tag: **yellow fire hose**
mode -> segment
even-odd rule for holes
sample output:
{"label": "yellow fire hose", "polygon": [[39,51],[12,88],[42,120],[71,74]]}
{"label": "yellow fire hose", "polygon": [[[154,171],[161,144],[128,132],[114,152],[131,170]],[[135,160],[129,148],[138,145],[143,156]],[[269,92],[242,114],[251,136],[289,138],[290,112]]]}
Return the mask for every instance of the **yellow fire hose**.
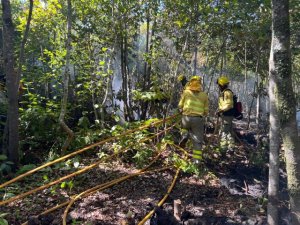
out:
{"label": "yellow fire hose", "polygon": [[[162,206],[165,201],[168,197],[174,187],[178,177],[180,170],[180,168],[178,168],[171,184],[169,188],[168,189],[167,193],[165,195],[160,201],[157,205],[158,207]],[[138,223],[138,225],[142,225],[152,216],[155,211],[155,209],[151,210],[143,219],[143,220]]]}
{"label": "yellow fire hose", "polygon": [[[59,183],[65,180],[83,173],[87,171],[92,169],[97,166],[104,161],[110,159],[119,154],[128,150],[130,146],[132,146],[136,144],[137,143],[133,143],[126,148],[119,152],[115,153],[112,155],[106,158],[100,160],[86,167],[71,174],[65,176],[61,178],[51,182],[45,185],[39,187],[30,191],[24,193],[13,197],[6,200],[0,202],[0,206],[23,198],[38,191],[44,190],[45,189],[49,187]],[[151,139],[156,136],[159,135],[167,130],[170,130],[174,125],[156,134],[144,139],[140,140],[140,142],[144,142]]]}
{"label": "yellow fire hose", "polygon": [[[124,181],[128,179],[136,176],[145,174],[149,173],[158,172],[172,168],[170,167],[163,167],[165,168],[156,169],[147,171],[139,172],[133,174],[127,175],[123,177],[119,178],[113,180],[97,186],[92,188],[85,191],[84,195],[82,195],[77,199],[75,199],[75,201],[79,199],[81,197],[86,197],[98,191],[102,191],[114,185]],[[72,200],[69,200],[54,207],[43,212],[44,213],[39,214],[39,216],[48,214],[58,209],[68,205],[69,205],[73,199],[77,196],[79,195],[75,195],[71,197]],[[21,225],[28,225],[28,222],[26,222]]]}
{"label": "yellow fire hose", "polygon": [[[173,189],[178,178],[180,170],[180,168],[178,168],[171,184],[168,189],[167,193],[165,195],[160,201],[157,205],[159,207],[163,205],[166,200]],[[152,209],[143,219],[143,220],[138,223],[138,225],[142,225],[154,214],[155,210],[156,209]],[[185,155],[185,160],[188,156],[188,152],[186,151],[182,148],[174,144],[170,144],[181,150]]]}
{"label": "yellow fire hose", "polygon": [[[79,199],[84,195],[90,192],[94,193],[99,188],[96,186],[95,190],[88,190],[81,193],[72,199],[71,200],[64,212],[63,219],[63,225],[66,225],[67,215],[69,210],[75,201]],[[166,146],[165,144],[163,150],[159,152],[155,158],[150,162],[148,166],[142,169],[138,172],[133,175],[134,177],[136,174],[140,174],[142,173],[146,170],[153,164],[157,161],[157,160],[161,154],[166,148]],[[132,177],[132,175],[128,175],[124,177],[124,180],[128,179],[128,178]],[[120,180],[120,182],[123,181],[123,180]],[[116,184],[115,182],[114,184]]]}
{"label": "yellow fire hose", "polygon": [[64,160],[86,151],[90,149],[105,143],[116,139],[127,135],[135,132],[141,130],[145,129],[151,126],[155,126],[170,120],[178,116],[180,114],[176,114],[169,117],[160,120],[148,125],[144,125],[139,127],[138,128],[129,130],[119,135],[105,139],[96,143],[90,145],[84,148],[82,148],[64,156],[52,161],[47,163],[27,172],[12,179],[0,185],[0,189],[19,180],[32,174],[44,168]]}
{"label": "yellow fire hose", "polygon": [[[144,171],[146,170],[156,161],[165,149],[165,147],[149,164],[148,166],[142,169],[138,172],[133,174],[127,175],[123,177],[115,179],[111,181],[107,182],[103,184],[98,185],[85,191],[78,195],[75,195],[71,196],[71,200],[65,202],[48,210],[47,210],[40,214],[41,215],[45,215],[49,213],[67,205],[69,209],[73,203],[77,200],[82,197],[86,197],[92,194],[97,191],[101,191],[123,181],[132,177],[147,173],[154,172],[156,172],[170,168],[171,167],[165,167],[161,169],[157,169],[148,171]],[[27,222],[25,223],[21,224],[23,225],[27,225],[29,223]]]}

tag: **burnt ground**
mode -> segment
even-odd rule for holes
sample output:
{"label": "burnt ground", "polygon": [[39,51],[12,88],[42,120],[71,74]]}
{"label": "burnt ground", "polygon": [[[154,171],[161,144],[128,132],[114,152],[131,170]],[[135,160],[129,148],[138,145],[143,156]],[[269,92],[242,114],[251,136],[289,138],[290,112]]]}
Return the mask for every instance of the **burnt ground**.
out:
{"label": "burnt ground", "polygon": [[[211,148],[206,151],[204,168],[199,175],[181,172],[174,188],[161,208],[157,208],[155,216],[145,224],[169,225],[176,224],[183,224],[220,225],[232,224],[261,225],[266,225],[267,187],[268,172],[266,163],[253,162],[260,159],[256,156],[267,157],[256,146],[260,145],[252,132],[237,129],[237,144],[235,150],[222,155]],[[76,202],[71,209],[68,216],[68,224],[97,225],[103,225],[138,224],[144,217],[165,195],[175,175],[175,169],[169,169],[165,171],[147,174],[132,178],[105,190],[97,192]],[[73,188],[68,187],[56,186],[12,203],[6,206],[0,207],[0,213],[9,213],[5,217],[11,225],[17,225],[30,220],[29,225],[46,224],[62,224],[62,217],[65,207],[44,216],[35,217],[50,208],[69,199],[70,196],[105,182],[137,171],[133,164],[125,163],[119,159],[108,164],[101,164],[98,168],[73,179]],[[43,184],[40,177],[45,175],[44,171],[22,181],[17,185],[6,189],[7,193],[15,191],[20,185],[23,192]],[[173,216],[173,201],[180,199],[185,209],[182,221],[177,221]],[[282,201],[281,220],[281,225],[288,224],[286,214],[285,201]],[[53,169],[51,178],[60,177],[71,172],[63,170],[57,170]],[[160,161],[153,166],[156,169],[169,162],[169,158],[165,155]],[[282,198],[285,198],[285,177],[282,171],[281,182]],[[86,163],[94,160],[88,159]],[[169,152],[174,150],[169,148]]]}

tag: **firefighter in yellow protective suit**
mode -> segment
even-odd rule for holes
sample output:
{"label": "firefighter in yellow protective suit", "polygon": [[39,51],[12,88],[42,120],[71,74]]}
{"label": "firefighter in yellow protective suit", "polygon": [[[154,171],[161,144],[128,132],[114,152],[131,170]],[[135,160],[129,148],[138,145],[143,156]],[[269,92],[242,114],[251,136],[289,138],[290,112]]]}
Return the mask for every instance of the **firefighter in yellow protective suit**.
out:
{"label": "firefighter in yellow protective suit", "polygon": [[204,92],[202,90],[201,78],[198,76],[193,76],[190,81],[186,84],[185,89],[182,94],[179,104],[179,108],[182,113],[182,127],[185,132],[182,135],[182,139],[179,145],[184,148],[188,138],[191,138],[193,145],[193,152],[192,156],[195,163],[199,163],[202,159],[202,147],[204,136],[204,123],[205,119],[204,117],[208,115],[208,108],[209,106],[208,95]]}
{"label": "firefighter in yellow protective suit", "polygon": [[234,108],[233,93],[228,87],[228,86],[230,82],[229,80],[226,76],[222,76],[217,79],[217,83],[219,87],[220,93],[220,95],[218,101],[218,109],[217,114],[221,119],[221,138],[220,145],[221,149],[225,151],[225,150],[232,149],[234,143],[232,135],[232,123],[234,116]]}

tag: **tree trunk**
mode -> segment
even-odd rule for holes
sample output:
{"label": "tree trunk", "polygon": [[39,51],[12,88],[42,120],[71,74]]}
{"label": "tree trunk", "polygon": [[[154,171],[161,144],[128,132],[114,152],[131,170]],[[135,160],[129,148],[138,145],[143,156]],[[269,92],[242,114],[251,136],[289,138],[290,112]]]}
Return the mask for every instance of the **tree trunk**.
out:
{"label": "tree trunk", "polygon": [[244,67],[245,65],[244,70],[244,77],[245,75],[244,84],[244,91],[245,95],[246,95],[248,91],[247,88],[247,42],[245,42],[244,58]]}
{"label": "tree trunk", "polygon": [[256,90],[257,95],[256,108],[256,124],[259,125],[260,121],[260,99],[261,93],[259,77],[258,71],[259,67],[260,54],[258,53],[256,64],[255,75],[256,73],[256,88],[257,92]]}
{"label": "tree trunk", "polygon": [[12,20],[10,1],[8,0],[2,0],[2,8],[3,30],[3,50],[4,66],[4,70],[6,77],[6,84],[8,99],[8,110],[7,114],[8,130],[8,159],[13,162],[17,166],[19,159],[19,155],[18,151],[19,145],[19,136],[18,127],[19,123],[18,102],[18,90],[19,84],[18,80],[17,73],[14,67],[15,66],[14,49],[14,28]]}
{"label": "tree trunk", "polygon": [[291,72],[290,34],[289,19],[289,0],[272,0],[272,42],[270,60],[270,73],[275,79],[275,86],[273,90],[276,96],[276,105],[278,112],[283,143],[283,147],[285,152],[287,176],[288,176],[288,188],[290,200],[291,216],[293,225],[300,225],[300,141],[297,135],[296,114],[296,103],[295,96],[293,92]]}
{"label": "tree trunk", "polygon": [[[150,79],[150,71],[147,71],[151,68],[148,66],[148,62],[147,59],[149,56],[149,51],[150,33],[150,20],[149,9],[147,9],[147,23],[146,21],[147,26],[146,31],[147,29],[146,36],[146,43],[145,54],[147,58],[145,59],[144,66],[144,76],[143,87],[143,91],[147,91],[149,87]],[[140,116],[141,119],[144,120],[146,119],[149,103],[148,101],[142,101],[141,104],[142,108],[141,109],[142,114]]]}
{"label": "tree trunk", "polygon": [[120,44],[121,50],[121,65],[122,83],[122,98],[124,106],[124,116],[126,120],[126,121],[130,121],[130,111],[128,103],[128,78],[126,64],[126,50],[125,46],[126,38],[125,36],[124,38],[122,33],[121,42],[121,46]]}
{"label": "tree trunk", "polygon": [[32,19],[33,4],[33,0],[30,0],[29,11],[29,12],[28,16],[25,30],[21,44],[20,48],[19,61],[17,74],[18,78],[18,84],[20,81],[22,70],[22,65],[24,60],[25,46],[28,36],[30,27],[31,17]]}
{"label": "tree trunk", "polygon": [[194,58],[193,73],[194,77],[195,76],[197,72],[197,58],[198,56],[197,55],[198,49],[195,43],[194,52]]}
{"label": "tree trunk", "polygon": [[[169,80],[170,85],[172,90],[170,98],[163,114],[163,118],[165,118],[168,114],[170,111],[171,107],[173,104],[174,100],[178,94],[180,94],[176,88],[175,81],[178,75],[179,69],[183,59],[183,57],[188,45],[189,30],[189,26],[186,31],[185,37],[185,41],[183,47],[182,45],[181,53],[178,58],[178,60],[175,67],[174,73],[174,77]],[[182,92],[184,88],[183,86],[180,92]]]}
{"label": "tree trunk", "polygon": [[[106,84],[105,93],[102,101],[100,105],[100,122],[101,128],[104,128],[105,117],[105,113],[104,111],[106,102],[108,98],[110,90],[111,90],[112,80],[112,76],[109,71],[111,70],[111,60],[113,56],[114,52],[114,49],[112,49],[111,54],[107,57],[109,58],[108,60],[106,72],[109,74],[107,80],[106,79]],[[96,112],[95,115],[97,115]]]}
{"label": "tree trunk", "polygon": [[[129,121],[133,121],[134,120],[134,116],[132,104],[132,83],[130,75],[129,66],[129,59],[128,54],[129,56],[128,41],[128,37],[126,32],[125,37],[124,47],[125,53],[125,67],[126,73],[125,71],[126,77],[126,96],[127,100],[126,104],[128,115]],[[127,31],[127,27],[126,25],[126,29]]]}
{"label": "tree trunk", "polygon": [[67,32],[66,51],[67,51],[66,56],[66,61],[65,70],[63,74],[63,95],[61,105],[61,110],[59,118],[59,122],[62,128],[67,134],[68,136],[64,143],[62,149],[63,154],[69,146],[74,136],[74,135],[73,131],[69,128],[64,119],[66,114],[67,109],[68,97],[69,82],[70,74],[70,60],[71,40],[71,36],[72,14],[71,16],[72,12],[71,0],[67,0],[68,5]]}
{"label": "tree trunk", "polygon": [[249,108],[248,109],[248,114],[247,118],[248,116],[247,120],[248,118],[247,123],[247,129],[246,127],[247,131],[250,127],[251,117],[252,109],[254,102],[256,90],[256,85],[255,83],[253,91],[252,100]]}
{"label": "tree trunk", "polygon": [[[277,197],[278,199],[279,175],[279,158],[280,138],[280,134],[279,130],[280,130],[279,124],[278,115],[275,103],[276,102],[275,89],[276,88],[275,81],[276,78],[270,72],[269,84],[270,114],[270,119],[269,117],[270,125],[269,135],[270,141],[269,164],[269,171],[268,194],[268,198],[267,215],[268,225],[278,225],[278,202]],[[274,68],[270,60],[270,71]]]}

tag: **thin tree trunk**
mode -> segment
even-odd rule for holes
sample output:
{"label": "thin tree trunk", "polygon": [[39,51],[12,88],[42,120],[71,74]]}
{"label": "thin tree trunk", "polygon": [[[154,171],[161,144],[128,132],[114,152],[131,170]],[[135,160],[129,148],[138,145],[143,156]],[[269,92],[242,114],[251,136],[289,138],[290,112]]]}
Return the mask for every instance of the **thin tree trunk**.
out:
{"label": "thin tree trunk", "polygon": [[10,155],[8,153],[8,120],[6,117],[6,120],[5,125],[3,130],[2,145],[2,154],[6,155],[6,156]]}
{"label": "thin tree trunk", "polygon": [[69,146],[74,136],[74,135],[73,131],[69,128],[64,119],[67,111],[68,95],[69,84],[70,72],[70,61],[71,41],[71,36],[72,16],[72,11],[71,0],[67,1],[68,6],[67,27],[67,31],[66,52],[67,50],[66,57],[66,61],[65,70],[63,74],[63,96],[61,104],[61,110],[59,118],[59,122],[62,129],[66,132],[68,136],[64,143],[62,149],[63,154]]}
{"label": "thin tree trunk", "polygon": [[[128,54],[126,44],[127,46],[127,35],[124,36],[126,37],[122,37],[121,40],[121,64],[122,82],[122,98],[124,105],[124,114],[126,121],[132,121],[131,110],[128,103],[128,91],[129,93],[128,84],[128,79],[127,60],[127,56],[126,55]],[[126,28],[125,29],[126,31]]]}
{"label": "thin tree trunk", "polygon": [[214,63],[211,64],[213,64],[212,69],[211,78],[209,83],[208,88],[206,92],[209,93],[210,91],[210,89],[212,85],[215,73],[218,63],[220,57],[222,52],[223,47],[224,48],[226,41],[227,38],[225,37],[221,46],[220,45],[220,49],[215,59]]}
{"label": "thin tree trunk", "polygon": [[244,67],[245,65],[244,70],[244,77],[245,75],[244,82],[244,92],[246,96],[247,92],[247,42],[245,42],[244,58]]}
{"label": "thin tree trunk", "polygon": [[126,103],[129,120],[129,121],[133,121],[134,119],[132,103],[131,94],[132,90],[131,81],[129,74],[130,74],[128,64],[129,66],[128,53],[129,55],[128,44],[128,38],[126,33],[125,35],[125,43],[124,47],[125,51],[125,56],[124,61],[125,59],[126,81],[126,95],[127,101]]}
{"label": "thin tree trunk", "polygon": [[259,80],[259,76],[258,72],[259,66],[260,55],[258,54],[256,65],[255,73],[256,75],[256,85],[257,83],[256,87],[257,93],[256,110],[256,124],[258,125],[260,122],[260,99],[261,93]]}
{"label": "thin tree trunk", "polygon": [[254,86],[254,87],[252,100],[248,111],[248,116],[247,129],[246,127],[247,131],[250,127],[251,117],[252,108],[254,103],[255,95],[256,89],[255,91],[256,87],[256,83]]}
{"label": "thin tree trunk", "polygon": [[18,78],[18,84],[20,81],[22,70],[22,66],[24,59],[25,48],[25,44],[26,44],[29,32],[31,19],[32,18],[33,4],[33,0],[28,1],[30,2],[29,8],[29,12],[28,16],[25,30],[21,44],[20,48],[19,61],[17,74]]}
{"label": "thin tree trunk", "polygon": [[195,43],[194,52],[194,62],[193,71],[193,75],[196,75],[197,71],[197,55],[198,49]]}
{"label": "thin tree trunk", "polygon": [[114,49],[113,49],[108,61],[107,66],[107,71],[106,71],[108,74],[107,83],[106,90],[105,88],[105,93],[104,97],[100,106],[100,117],[101,119],[100,124],[103,129],[104,127],[104,119],[105,115],[104,112],[105,104],[108,98],[109,92],[111,88],[112,79],[112,75],[108,73],[111,70],[111,60],[113,56],[114,52]]}
{"label": "thin tree trunk", "polygon": [[8,132],[8,159],[14,163],[16,167],[19,162],[19,155],[18,151],[19,145],[19,136],[18,127],[19,123],[18,102],[18,90],[19,84],[18,80],[17,73],[14,67],[15,66],[14,49],[14,27],[12,19],[10,1],[8,0],[2,0],[2,8],[3,30],[3,51],[4,65],[4,69],[6,76],[6,84],[8,99],[8,110],[7,114]]}
{"label": "thin tree trunk", "polygon": [[188,27],[186,32],[185,41],[183,46],[181,50],[181,53],[178,58],[178,61],[175,68],[173,80],[172,77],[170,82],[169,82],[171,85],[171,89],[175,89],[174,90],[171,94],[170,98],[163,114],[164,114],[163,117],[164,118],[168,115],[168,111],[169,112],[174,100],[175,95],[179,93],[175,90],[176,85],[175,84],[176,77],[178,76],[179,67],[183,58],[183,56],[186,50],[188,42],[189,31],[189,27]]}
{"label": "thin tree trunk", "polygon": [[[146,24],[147,26],[146,31],[147,29],[146,36],[146,43],[145,54],[148,58],[149,56],[149,51],[150,33],[150,16],[149,9],[147,9],[147,19]],[[143,91],[147,91],[149,86],[150,79],[148,69],[150,69],[148,65],[147,59],[145,59],[144,66],[144,76],[143,87]],[[141,106],[142,106],[141,111],[142,113],[140,117],[142,120],[146,119],[147,112],[149,103],[148,101],[142,101]]]}
{"label": "thin tree trunk", "polygon": [[[150,16],[148,11],[147,20],[147,26],[146,30],[147,28],[146,37],[146,45],[145,54],[146,54],[148,58],[149,56],[149,50],[150,34]],[[148,63],[146,59],[145,61],[144,66],[144,76],[145,76],[144,81],[144,85],[143,87],[144,91],[146,90],[149,84],[150,79],[151,78],[147,76],[149,75],[147,71],[148,67]]]}
{"label": "thin tree trunk", "polygon": [[256,124],[259,125],[261,119],[260,106],[260,99],[261,97],[260,92],[259,77],[257,77],[257,94],[256,109]]}
{"label": "thin tree trunk", "polygon": [[300,225],[300,140],[297,134],[296,113],[296,101],[292,86],[291,67],[290,37],[289,16],[289,0],[272,0],[272,42],[270,60],[270,74],[275,77],[276,86],[272,91],[276,94],[276,105],[278,112],[283,143],[283,147],[285,152],[287,177],[288,177],[288,187],[290,202],[291,216],[292,220],[291,224],[296,225]]}
{"label": "thin tree trunk", "polygon": [[124,39],[125,39],[122,35],[121,40],[121,65],[122,83],[122,98],[124,106],[124,116],[127,122],[128,121],[129,121],[128,113],[127,96],[127,80],[126,71],[125,56]]}
{"label": "thin tree trunk", "polygon": [[198,31],[197,33],[196,29],[198,18],[198,11],[199,7],[198,6],[197,1],[193,2],[195,3],[193,7],[193,12],[194,16],[193,14],[194,21],[193,19],[194,27],[194,60],[193,71],[193,75],[196,75],[197,71],[197,60],[198,46],[197,48],[198,40]]}
{"label": "thin tree trunk", "polygon": [[[278,199],[279,175],[279,157],[280,135],[280,131],[278,115],[277,110],[275,103],[276,99],[275,92],[274,90],[276,89],[275,80],[276,78],[270,72],[269,84],[270,114],[269,123],[270,121],[270,126],[269,135],[270,141],[269,164],[269,171],[268,194],[268,207],[267,205],[268,216],[267,214],[268,225],[278,225],[278,202],[277,197]],[[270,60],[270,70],[273,69]]]}
{"label": "thin tree trunk", "polygon": [[224,54],[222,49],[222,54],[220,62],[220,75],[224,74],[223,73],[223,68],[224,58]]}

